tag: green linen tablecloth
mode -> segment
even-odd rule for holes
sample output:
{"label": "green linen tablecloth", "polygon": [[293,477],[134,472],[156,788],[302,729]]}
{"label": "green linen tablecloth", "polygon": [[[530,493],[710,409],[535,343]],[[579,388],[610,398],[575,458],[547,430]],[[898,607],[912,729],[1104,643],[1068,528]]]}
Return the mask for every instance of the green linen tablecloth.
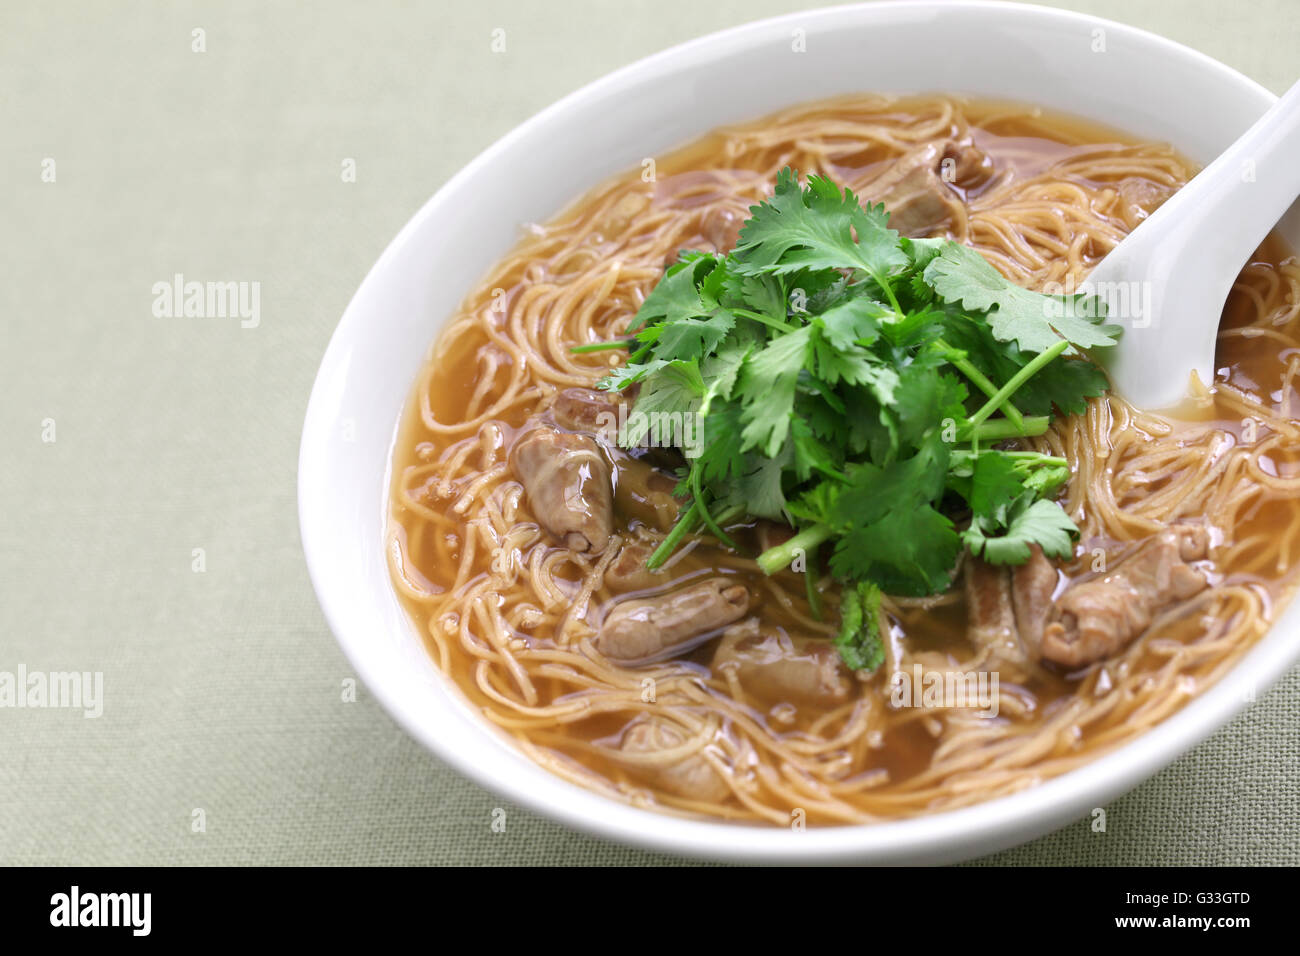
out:
{"label": "green linen tablecloth", "polygon": [[[0,672],[103,672],[102,716],[86,719],[79,710],[0,708],[0,863],[284,864],[293,863],[631,864],[673,861],[583,836],[512,807],[503,834],[490,826],[499,800],[440,764],[395,726],[363,688],[354,703],[340,699],[349,668],[322,620],[304,569],[296,522],[295,473],[300,424],[319,359],[347,301],[381,250],[419,205],[470,158],[526,117],[585,82],[642,56],[706,32],[810,4],[756,0],[506,3],[79,3],[7,0],[0,6],[0,324]],[[1228,728],[1109,808],[1105,834],[1083,822],[983,862],[1049,864],[1299,863],[1300,670],[1295,670]],[[1064,5],[1130,22],[1199,48],[1280,92],[1300,75],[1300,2],[1223,3],[1218,0],[1082,0]],[[154,286],[178,275],[260,281],[260,322],[156,317]],[[506,30],[506,53],[490,51],[496,28]]]}

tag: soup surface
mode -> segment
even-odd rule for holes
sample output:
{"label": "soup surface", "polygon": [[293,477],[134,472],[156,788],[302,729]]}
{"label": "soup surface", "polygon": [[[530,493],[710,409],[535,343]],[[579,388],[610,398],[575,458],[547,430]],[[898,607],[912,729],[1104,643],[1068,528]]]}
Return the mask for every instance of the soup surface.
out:
{"label": "soup surface", "polygon": [[[961,570],[949,591],[931,598],[886,597],[885,661],[875,672],[849,672],[829,652],[838,598],[832,579],[760,572],[753,557],[780,528],[741,517],[727,524],[738,548],[690,537],[658,579],[639,579],[624,566],[656,545],[674,517],[669,494],[644,491],[645,475],[672,470],[671,453],[600,447],[613,479],[613,534],[603,549],[548,534],[525,487],[535,466],[518,445],[538,421],[554,422],[566,389],[591,389],[627,352],[572,353],[571,347],[618,338],[681,248],[727,252],[751,206],[769,194],[782,167],[820,174],[891,210],[891,224],[909,236],[945,236],[974,247],[1012,281],[1032,289],[1075,282],[1195,171],[1170,148],[1029,107],[944,97],[858,96],[796,107],[751,124],[724,129],[600,186],[550,224],[529,226],[522,241],[471,293],[430,351],[402,419],[394,455],[388,559],[399,594],[439,666],[483,713],[549,770],[622,800],[670,812],[777,824],[865,822],[952,808],[1007,794],[1078,766],[1153,726],[1223,674],[1259,638],[1294,583],[1300,523],[1300,395],[1300,265],[1271,237],[1244,270],[1225,309],[1214,384],[1177,419],[1148,414],[1107,395],[1019,446],[1066,458],[1072,474],[1060,502],[1081,530],[1074,558],[1056,570],[1055,597],[1102,575],[1168,529],[1201,529],[1209,548],[1184,557],[1202,580],[1192,594],[1164,602],[1132,643],[1092,661],[1011,660],[978,638]],[[675,656],[630,662],[603,654],[595,639],[614,607],[695,587],[744,588],[743,619],[719,621]]]}

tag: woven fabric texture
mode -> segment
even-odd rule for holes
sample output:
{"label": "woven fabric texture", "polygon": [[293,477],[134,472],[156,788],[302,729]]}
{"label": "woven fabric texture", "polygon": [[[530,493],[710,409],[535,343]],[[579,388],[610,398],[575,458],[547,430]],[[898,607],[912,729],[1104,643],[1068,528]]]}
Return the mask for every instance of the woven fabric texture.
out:
{"label": "woven fabric texture", "polygon": [[[94,4],[9,0],[0,6],[0,307],[0,670],[102,672],[102,716],[69,709],[0,709],[0,864],[636,864],[680,862],[604,843],[508,806],[504,833],[490,826],[499,800],[438,763],[395,726],[362,687],[351,703],[341,690],[352,674],[323,622],[307,578],[298,537],[295,491],[297,445],[309,390],[331,330],[366,271],[411,213],[467,160],[523,119],[586,81],[668,45],[730,25],[812,4],[757,0],[513,3],[190,3]],[[1094,833],[1087,820],[979,863],[1300,863],[1296,767],[1300,746],[1300,671],[1293,671],[1233,724],[1109,808],[1106,833]],[[1300,6],[1292,0],[1227,5],[1209,0],[1081,0],[1067,5],[1153,29],[1218,57],[1279,92],[1300,74]],[[155,286],[177,277],[260,282],[260,321],[158,317]],[[492,53],[493,30],[504,29],[505,52]]]}

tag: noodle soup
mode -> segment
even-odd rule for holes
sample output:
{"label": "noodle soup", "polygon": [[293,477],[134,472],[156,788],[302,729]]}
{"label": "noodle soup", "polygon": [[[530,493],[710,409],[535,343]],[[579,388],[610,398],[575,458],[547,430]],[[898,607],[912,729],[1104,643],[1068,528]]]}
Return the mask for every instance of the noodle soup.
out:
{"label": "noodle soup", "polygon": [[[538,226],[471,294],[430,352],[403,417],[394,456],[389,552],[395,586],[439,666],[484,714],[545,768],[618,799],[672,813],[788,825],[794,812],[821,824],[869,822],[958,807],[1018,790],[1078,766],[1156,724],[1229,669],[1261,634],[1293,584],[1300,433],[1292,409],[1300,351],[1300,266],[1279,242],[1269,239],[1245,269],[1225,309],[1214,388],[1178,419],[1146,413],[1109,394],[1013,447],[1067,460],[1071,474],[1059,501],[1080,531],[1072,559],[1051,566],[1048,596],[1058,603],[1142,556],[1169,529],[1200,535],[1171,543],[1170,572],[1194,583],[1158,607],[1125,645],[1089,660],[1011,660],[979,636],[975,561],[957,567],[950,589],[929,597],[883,596],[883,662],[872,671],[848,669],[831,651],[840,596],[830,575],[762,572],[753,558],[783,529],[739,514],[724,527],[736,548],[702,534],[688,535],[666,569],[668,583],[637,577],[641,564],[673,522],[673,486],[643,481],[679,466],[669,449],[630,454],[572,424],[565,406],[622,362],[625,353],[571,348],[619,338],[682,248],[727,252],[746,218],[787,166],[826,177],[892,209],[891,224],[917,236],[945,236],[975,248],[1008,279],[1033,290],[1074,283],[1194,172],[1172,149],[1031,108],[937,96],[913,99],[862,96],[806,105],[712,136],[597,188],[549,225]],[[610,468],[612,529],[547,529],[540,476],[554,456],[599,447],[588,469]],[[613,618],[692,617],[698,631],[667,654],[608,654]]]}

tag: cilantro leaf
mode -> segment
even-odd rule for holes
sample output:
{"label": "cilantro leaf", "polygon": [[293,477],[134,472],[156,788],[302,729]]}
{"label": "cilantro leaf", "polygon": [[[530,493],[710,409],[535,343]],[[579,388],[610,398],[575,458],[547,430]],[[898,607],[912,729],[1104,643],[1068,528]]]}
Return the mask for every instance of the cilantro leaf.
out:
{"label": "cilantro leaf", "polygon": [[788,435],[798,377],[805,365],[811,338],[811,326],[804,327],[770,341],[745,364],[741,384],[745,397],[745,425],[743,435],[746,449],[756,447],[769,457],[775,457]]}
{"label": "cilantro leaf", "polygon": [[1103,324],[1105,305],[1094,296],[1048,296],[1024,289],[1007,280],[974,249],[957,243],[948,243],[924,268],[923,279],[945,300],[988,315],[988,322],[996,339],[1014,342],[1024,351],[1038,353],[1046,351],[1063,337],[1079,349],[1114,345],[1121,330],[1119,326]]}
{"label": "cilantro leaf", "polygon": [[734,336],[700,363],[701,378],[709,384],[709,391],[725,399],[730,398],[740,371],[753,347],[751,342],[740,336]]}
{"label": "cilantro leaf", "polygon": [[675,322],[699,316],[710,311],[701,298],[698,286],[702,276],[717,266],[716,257],[701,255],[676,263],[667,269],[664,277],[653,289],[642,304],[629,328],[629,334],[635,334],[642,343],[654,341],[657,336],[651,329],[660,322]]}
{"label": "cilantro leaf", "polygon": [[693,461],[693,467],[698,469],[703,483],[712,486],[723,486],[731,479],[737,478],[745,472],[747,457],[742,449],[741,426],[742,409],[738,403],[732,402],[713,407],[703,422],[702,435],[704,452]]}
{"label": "cilantro leaf", "polygon": [[951,521],[928,504],[912,509],[896,508],[871,524],[853,526],[838,539],[830,566],[835,575],[852,579],[874,581],[888,593],[911,596],[924,596],[945,590],[951,584],[951,575],[961,549],[961,540]]}
{"label": "cilantro leaf", "polygon": [[864,296],[857,296],[843,301],[829,308],[815,317],[813,321],[829,345],[845,352],[857,346],[871,346],[880,336],[879,320],[889,314],[882,304]]}
{"label": "cilantro leaf", "polygon": [[1006,522],[1008,511],[1025,490],[1023,481],[1012,459],[996,451],[987,451],[978,456],[973,470],[971,494],[968,499],[971,508],[977,515],[988,516],[999,522]]}
{"label": "cilantro leaf", "polygon": [[673,266],[644,302],[634,321],[637,342],[650,347],[654,360],[667,361],[697,359],[712,352],[735,326],[735,316],[719,305],[717,296],[721,293],[727,272],[726,267],[713,256],[697,256]]}
{"label": "cilantro leaf", "polygon": [[785,291],[780,278],[772,275],[756,275],[742,274],[729,268],[723,297],[721,301],[728,306],[739,307],[783,321],[789,310]]}
{"label": "cilantro leaf", "polygon": [[[1017,408],[1027,415],[1052,415],[1054,407],[1065,414],[1078,414],[1086,409],[1087,400],[1102,395],[1110,387],[1105,371],[1088,361],[1062,356],[1054,359],[1018,389],[1012,399]],[[943,331],[944,340],[965,352],[969,361],[993,381],[1008,380],[1031,359],[1031,355],[1020,350],[1015,343],[998,341],[984,322],[963,316],[949,316]]]}
{"label": "cilantro leaf", "polygon": [[726,311],[719,309],[706,317],[680,319],[655,327],[659,332],[653,353],[655,358],[668,361],[680,359],[694,359],[710,352],[719,344],[735,324],[735,317]]}
{"label": "cilantro leaf", "polygon": [[948,243],[948,240],[937,238],[916,238],[902,237],[899,244],[915,269],[921,272],[938,255],[942,252]]}
{"label": "cilantro leaf", "polygon": [[794,454],[792,441],[787,441],[775,457],[744,455],[738,474],[731,481],[724,494],[717,499],[723,507],[734,505],[740,506],[750,515],[780,522],[786,520],[786,499],[783,488],[783,470],[790,465]]}
{"label": "cilantro leaf", "polygon": [[992,522],[978,517],[962,536],[972,553],[993,564],[1022,564],[1030,558],[1030,544],[1038,544],[1046,555],[1065,559],[1073,555],[1073,541],[1079,530],[1056,502],[1041,499],[1035,500],[1031,493],[1019,499],[1011,509],[1008,526],[1003,534],[990,536]]}
{"label": "cilantro leaf", "polygon": [[832,181],[819,176],[809,176],[807,189],[800,189],[796,174],[788,166],[779,173],[774,193],[767,202],[751,208],[752,216],[741,229],[734,255],[738,271],[752,273],[769,272],[779,274],[804,269],[856,268],[881,279],[906,266],[909,262],[899,245],[899,233],[889,229],[883,205],[864,209],[850,189],[842,192]]}
{"label": "cilantro leaf", "polygon": [[895,394],[898,384],[897,373],[888,368],[890,376],[888,380],[884,377],[865,383],[866,388],[841,388],[845,406],[848,430],[848,452],[855,456],[865,455],[869,462],[886,463],[896,458],[900,449],[898,434],[897,416],[889,409],[895,404]]}
{"label": "cilantro leaf", "polygon": [[1104,371],[1092,363],[1062,356],[1055,359],[1024,384],[1014,397],[1015,404],[1029,415],[1050,415],[1054,407],[1065,415],[1078,415],[1086,411],[1088,399],[1102,396],[1109,388],[1109,379]]}
{"label": "cilantro leaf", "polygon": [[628,415],[624,439],[628,447],[639,446],[650,433],[655,422],[693,415],[698,408],[705,391],[705,383],[695,362],[676,361],[667,364],[644,386]]}
{"label": "cilantro leaf", "polygon": [[894,508],[914,506],[937,499],[942,493],[949,452],[945,444],[934,435],[912,457],[882,465],[864,463],[854,466],[827,516],[828,523],[838,527],[872,523]]}

